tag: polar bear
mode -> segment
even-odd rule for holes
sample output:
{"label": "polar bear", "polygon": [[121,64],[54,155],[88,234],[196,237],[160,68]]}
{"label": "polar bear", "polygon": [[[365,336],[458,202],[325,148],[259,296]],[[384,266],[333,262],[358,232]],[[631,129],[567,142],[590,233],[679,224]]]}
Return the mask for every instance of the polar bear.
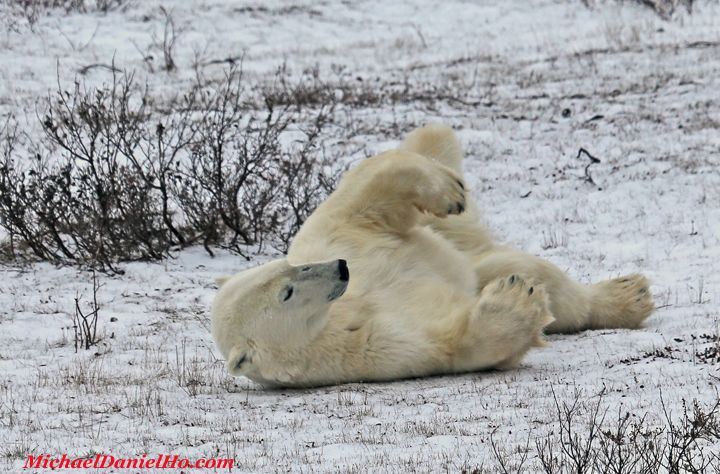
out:
{"label": "polar bear", "polygon": [[212,307],[212,333],[230,373],[270,386],[313,386],[355,381],[376,381],[516,366],[530,347],[543,345],[543,332],[557,333],[602,328],[637,328],[655,309],[645,276],[634,274],[589,285],[577,283],[549,262],[494,242],[479,220],[478,211],[464,184],[461,146],[451,128],[434,124],[413,131],[398,148],[368,159],[346,173],[336,189],[306,221],[291,244],[286,257],[222,279]]}

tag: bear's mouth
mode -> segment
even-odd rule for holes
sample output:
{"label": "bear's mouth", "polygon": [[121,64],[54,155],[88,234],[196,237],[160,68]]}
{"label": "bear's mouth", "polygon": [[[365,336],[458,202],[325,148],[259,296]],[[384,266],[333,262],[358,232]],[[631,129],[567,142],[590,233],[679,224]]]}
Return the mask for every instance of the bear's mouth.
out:
{"label": "bear's mouth", "polygon": [[346,290],[348,285],[348,281],[342,281],[335,285],[330,293],[327,297],[327,301],[333,301],[335,300],[344,294]]}

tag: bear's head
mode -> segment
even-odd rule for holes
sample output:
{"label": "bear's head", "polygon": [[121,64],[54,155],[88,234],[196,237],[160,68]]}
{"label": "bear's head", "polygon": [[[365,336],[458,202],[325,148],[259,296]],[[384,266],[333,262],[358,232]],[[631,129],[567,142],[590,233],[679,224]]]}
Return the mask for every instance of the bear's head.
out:
{"label": "bear's head", "polygon": [[226,359],[228,371],[234,375],[247,375],[252,368],[252,360],[255,355],[269,348],[289,351],[307,344],[318,335],[325,324],[330,305],[345,292],[349,281],[349,271],[345,260],[338,260],[294,266],[282,258],[242,272],[232,277],[222,277],[217,280],[220,287],[213,304],[212,313],[212,332],[218,348]]}

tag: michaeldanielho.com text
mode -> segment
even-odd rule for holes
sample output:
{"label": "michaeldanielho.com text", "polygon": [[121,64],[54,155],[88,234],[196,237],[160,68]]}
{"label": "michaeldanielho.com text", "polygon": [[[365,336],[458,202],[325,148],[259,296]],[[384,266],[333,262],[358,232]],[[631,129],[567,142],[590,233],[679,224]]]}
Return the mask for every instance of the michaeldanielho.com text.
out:
{"label": "michaeldanielho.com text", "polygon": [[130,458],[118,457],[108,454],[96,454],[90,457],[72,457],[65,454],[54,456],[44,454],[28,456],[23,468],[28,469],[46,469],[50,470],[59,469],[164,469],[232,469],[235,459],[227,458],[203,458],[191,459],[182,457],[178,455],[161,454],[151,457],[145,454],[141,456]]}

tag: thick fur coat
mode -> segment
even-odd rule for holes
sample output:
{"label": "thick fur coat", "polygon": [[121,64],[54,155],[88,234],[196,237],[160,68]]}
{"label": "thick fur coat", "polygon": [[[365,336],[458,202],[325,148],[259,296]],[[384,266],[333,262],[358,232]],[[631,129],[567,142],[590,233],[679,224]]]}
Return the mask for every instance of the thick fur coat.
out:
{"label": "thick fur coat", "polygon": [[543,332],[567,332],[600,328],[637,328],[654,309],[646,278],[637,274],[588,285],[577,283],[549,262],[494,242],[479,220],[478,213],[462,177],[462,149],[451,128],[435,125],[414,130],[399,148],[368,159],[346,173],[335,192],[310,216],[294,239],[286,259],[277,260],[223,279],[212,309],[213,335],[232,375],[243,375],[264,385],[305,386],[358,381],[384,380],[515,366],[531,347],[543,344]]}

